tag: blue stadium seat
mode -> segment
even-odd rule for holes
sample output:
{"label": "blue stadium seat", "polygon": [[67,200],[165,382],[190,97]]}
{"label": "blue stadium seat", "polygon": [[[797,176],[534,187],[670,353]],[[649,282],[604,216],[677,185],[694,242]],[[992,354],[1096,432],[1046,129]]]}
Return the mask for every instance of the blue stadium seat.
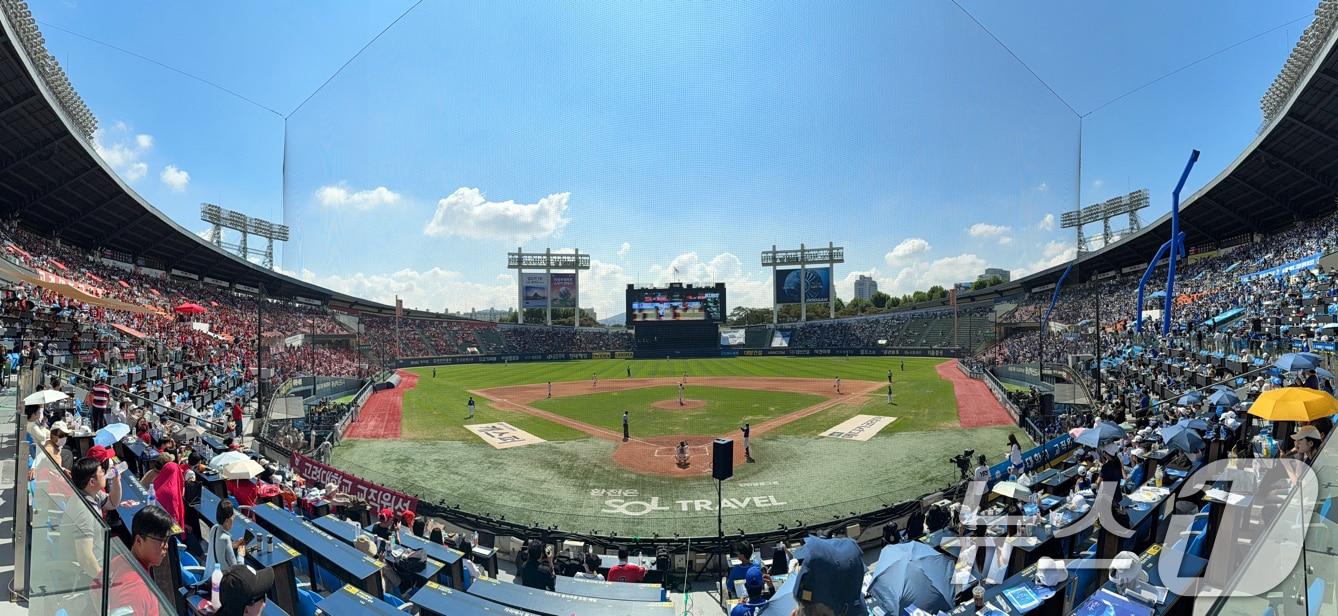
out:
{"label": "blue stadium seat", "polygon": [[305,588],[298,588],[297,614],[294,616],[316,616],[316,607],[322,598],[320,595]]}
{"label": "blue stadium seat", "polygon": [[1077,561],[1071,565],[1073,573],[1070,577],[1068,592],[1072,605],[1076,607],[1094,591],[1099,581],[1098,573],[1105,571],[1094,567],[1090,556]]}
{"label": "blue stadium seat", "polygon": [[194,557],[186,551],[183,545],[178,543],[177,547],[181,573],[182,583],[188,587],[195,587],[208,582],[207,574],[204,569]]}
{"label": "blue stadium seat", "polygon": [[1307,612],[1308,616],[1318,616],[1320,608],[1324,601],[1325,580],[1322,578],[1316,578],[1307,590]]}

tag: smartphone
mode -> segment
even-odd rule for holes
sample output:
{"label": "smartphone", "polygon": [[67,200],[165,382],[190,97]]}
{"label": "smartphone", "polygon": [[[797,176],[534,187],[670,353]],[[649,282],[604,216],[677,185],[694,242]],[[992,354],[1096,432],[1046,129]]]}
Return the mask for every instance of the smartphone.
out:
{"label": "smartphone", "polygon": [[244,545],[248,545],[255,539],[255,535],[250,529],[246,529],[243,536]]}

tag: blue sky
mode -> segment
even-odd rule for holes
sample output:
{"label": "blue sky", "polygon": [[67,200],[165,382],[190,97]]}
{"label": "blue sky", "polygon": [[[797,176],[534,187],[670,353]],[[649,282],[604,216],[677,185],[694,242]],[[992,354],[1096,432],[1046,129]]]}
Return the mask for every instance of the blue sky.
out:
{"label": "blue sky", "polygon": [[[760,250],[835,242],[848,248],[836,275],[838,294],[848,299],[856,273],[872,274],[884,290],[899,293],[973,278],[987,266],[1031,272],[1071,256],[1073,236],[1046,217],[1146,186],[1153,192],[1148,221],[1169,209],[1169,191],[1191,147],[1204,152],[1189,187],[1205,183],[1240,153],[1260,125],[1258,102],[1316,8],[1312,2],[960,2],[984,28],[951,2],[851,3],[469,3],[426,0],[344,65],[413,3],[403,1],[298,3],[36,2],[31,5],[51,49],[102,124],[97,147],[138,192],[189,228],[200,230],[198,203],[206,201],[291,225],[294,238],[280,252],[284,270],[341,291],[433,310],[515,305],[515,280],[503,265],[507,250],[580,249],[593,255],[596,267],[583,278],[581,302],[607,316],[620,312],[626,283],[727,282],[732,304],[769,305],[770,281],[758,263]],[[108,46],[121,48],[222,86],[221,90]],[[1212,57],[1114,102],[1109,101],[1212,53]],[[1045,81],[1032,75],[991,33]]]}

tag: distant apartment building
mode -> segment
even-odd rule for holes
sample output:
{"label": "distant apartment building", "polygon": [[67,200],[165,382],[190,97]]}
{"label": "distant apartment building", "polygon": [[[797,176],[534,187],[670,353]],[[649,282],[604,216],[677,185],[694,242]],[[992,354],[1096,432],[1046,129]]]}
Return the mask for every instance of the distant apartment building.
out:
{"label": "distant apartment building", "polygon": [[860,275],[854,284],[854,295],[856,299],[870,300],[878,291],[878,286],[876,281],[871,277],[864,275]]}

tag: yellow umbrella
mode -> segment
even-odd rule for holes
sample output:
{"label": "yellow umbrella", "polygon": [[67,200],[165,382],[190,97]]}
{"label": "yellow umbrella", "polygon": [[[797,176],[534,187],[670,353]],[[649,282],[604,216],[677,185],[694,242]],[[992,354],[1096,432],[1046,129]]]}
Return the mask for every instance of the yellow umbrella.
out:
{"label": "yellow umbrella", "polygon": [[1251,406],[1248,413],[1265,420],[1276,421],[1309,422],[1320,418],[1338,414],[1338,401],[1331,395],[1315,389],[1296,387],[1283,387],[1261,393]]}

